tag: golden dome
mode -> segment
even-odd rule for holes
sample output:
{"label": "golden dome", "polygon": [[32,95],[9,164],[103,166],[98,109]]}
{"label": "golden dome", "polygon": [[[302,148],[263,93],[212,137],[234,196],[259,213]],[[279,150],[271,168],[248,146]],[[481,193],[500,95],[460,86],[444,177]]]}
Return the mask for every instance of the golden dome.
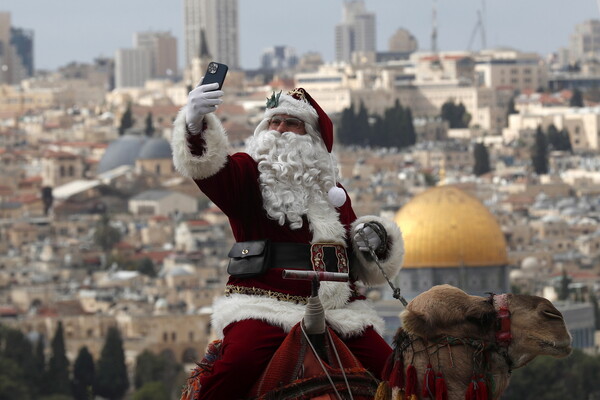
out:
{"label": "golden dome", "polygon": [[397,212],[395,221],[402,231],[405,244],[404,268],[435,267],[455,267],[464,266],[468,267],[497,266],[508,264],[507,247],[504,236],[495,218],[485,206],[475,197],[453,186],[440,186],[428,190],[416,196]]}

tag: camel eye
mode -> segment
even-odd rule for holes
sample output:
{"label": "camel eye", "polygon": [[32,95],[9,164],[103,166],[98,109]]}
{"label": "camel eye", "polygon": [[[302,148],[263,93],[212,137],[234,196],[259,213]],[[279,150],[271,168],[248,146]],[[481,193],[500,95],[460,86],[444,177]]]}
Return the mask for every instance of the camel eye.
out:
{"label": "camel eye", "polygon": [[544,316],[554,319],[561,319],[562,321],[562,315],[559,311],[555,310],[543,310],[542,312]]}

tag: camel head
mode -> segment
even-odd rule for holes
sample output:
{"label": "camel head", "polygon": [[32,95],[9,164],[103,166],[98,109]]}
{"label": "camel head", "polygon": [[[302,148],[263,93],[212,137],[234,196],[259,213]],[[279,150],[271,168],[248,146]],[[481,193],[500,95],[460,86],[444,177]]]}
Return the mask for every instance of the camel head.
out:
{"label": "camel head", "polygon": [[511,316],[511,325],[512,343],[509,349],[509,355],[514,363],[513,368],[521,367],[539,355],[547,355],[559,358],[568,356],[571,352],[571,336],[567,329],[562,315],[549,300],[538,296],[507,294],[507,301]]}
{"label": "camel head", "polygon": [[[498,328],[498,305],[493,296],[486,298],[469,295],[457,288],[449,285],[438,285],[414,298],[401,315],[404,330],[414,335],[427,339],[445,336],[479,339],[489,342],[495,341]],[[510,334],[506,343],[508,355],[513,362],[512,368],[521,367],[539,355],[548,355],[556,357],[565,357],[571,353],[571,337],[566,327],[561,313],[546,299],[538,296],[508,294],[498,296],[510,313]]]}

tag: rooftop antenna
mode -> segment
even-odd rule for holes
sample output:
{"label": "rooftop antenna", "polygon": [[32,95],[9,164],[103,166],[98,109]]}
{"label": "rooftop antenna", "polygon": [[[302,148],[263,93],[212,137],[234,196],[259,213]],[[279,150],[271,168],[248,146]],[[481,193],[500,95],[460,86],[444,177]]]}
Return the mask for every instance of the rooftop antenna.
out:
{"label": "rooftop antenna", "polygon": [[485,0],[482,0],[482,10],[477,10],[477,22],[472,32],[467,48],[468,51],[470,51],[476,34],[479,31],[481,39],[481,49],[485,49],[487,47],[486,43],[485,28],[484,20],[485,10]]}
{"label": "rooftop antenna", "polygon": [[437,1],[435,0],[433,1],[432,18],[432,22],[431,43],[431,52],[435,55],[437,55],[438,50],[437,43]]}

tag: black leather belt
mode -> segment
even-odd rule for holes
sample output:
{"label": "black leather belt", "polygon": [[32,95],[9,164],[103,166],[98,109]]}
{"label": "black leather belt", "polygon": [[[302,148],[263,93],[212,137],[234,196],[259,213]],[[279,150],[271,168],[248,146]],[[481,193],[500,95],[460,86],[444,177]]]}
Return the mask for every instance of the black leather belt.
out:
{"label": "black leather belt", "polygon": [[332,272],[349,272],[349,262],[344,246],[337,244],[324,243],[308,244],[270,242],[271,260],[271,268],[299,269],[304,270],[318,270]]}

